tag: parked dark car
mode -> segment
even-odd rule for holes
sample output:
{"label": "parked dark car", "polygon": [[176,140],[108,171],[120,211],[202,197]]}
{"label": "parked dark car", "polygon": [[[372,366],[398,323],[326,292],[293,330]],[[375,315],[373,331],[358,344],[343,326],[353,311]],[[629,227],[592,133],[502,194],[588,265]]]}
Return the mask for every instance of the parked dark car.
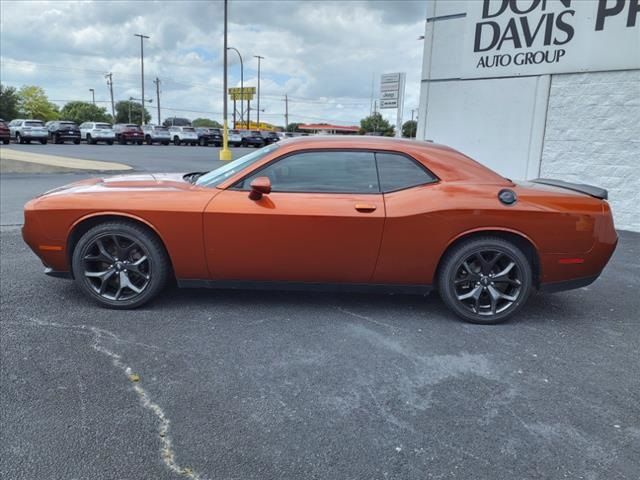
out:
{"label": "parked dark car", "polygon": [[222,144],[222,136],[220,130],[216,128],[202,127],[196,127],[195,129],[198,136],[198,144],[201,146],[207,146],[211,144],[219,148]]}
{"label": "parked dark car", "polygon": [[167,127],[180,126],[185,126],[189,127],[191,126],[191,122],[189,119],[185,118],[175,117],[164,119],[163,126]]}
{"label": "parked dark car", "polygon": [[8,125],[3,121],[5,120],[0,119],[0,139],[4,145],[11,143],[10,142],[10,131]]}
{"label": "parked dark car", "polygon": [[279,141],[280,139],[279,134],[278,136],[277,132],[271,131],[261,131],[261,134],[264,139],[266,145],[268,145]]}
{"label": "parked dark car", "polygon": [[124,145],[130,142],[133,144],[142,145],[144,139],[144,135],[142,130],[139,125],[131,124],[117,124],[113,126],[116,140],[119,144]]}
{"label": "parked dark car", "polygon": [[54,121],[47,126],[50,141],[57,144],[63,143],[66,141],[71,141],[75,144],[80,144],[81,138],[80,129],[76,123],[69,121]]}
{"label": "parked dark car", "polygon": [[248,130],[244,130],[240,132],[242,137],[241,146],[244,147],[252,147],[261,148],[266,144],[265,140],[261,134],[259,130],[252,131]]}

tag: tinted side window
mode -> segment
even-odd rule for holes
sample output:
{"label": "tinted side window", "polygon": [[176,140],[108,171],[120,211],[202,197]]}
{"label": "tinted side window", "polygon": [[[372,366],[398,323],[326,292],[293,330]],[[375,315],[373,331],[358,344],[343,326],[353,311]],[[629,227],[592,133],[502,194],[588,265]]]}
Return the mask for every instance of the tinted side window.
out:
{"label": "tinted side window", "polygon": [[437,180],[435,177],[414,161],[402,155],[386,153],[376,153],[376,156],[382,191],[387,192],[404,189],[420,185],[431,183]]}
{"label": "tinted side window", "polygon": [[375,164],[374,154],[370,152],[336,151],[317,151],[294,154],[277,161],[244,180],[243,184],[244,188],[248,188],[251,181],[256,177],[266,176],[270,178],[272,185],[272,191],[277,192],[363,193],[379,193],[379,188]]}

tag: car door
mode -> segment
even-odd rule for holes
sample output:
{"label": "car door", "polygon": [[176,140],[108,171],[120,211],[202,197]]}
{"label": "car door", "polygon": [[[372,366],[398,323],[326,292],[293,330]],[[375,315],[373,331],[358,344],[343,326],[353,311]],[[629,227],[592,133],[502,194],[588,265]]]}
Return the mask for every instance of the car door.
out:
{"label": "car door", "polygon": [[[216,280],[249,280],[262,281],[366,283],[370,281],[374,271],[381,240],[384,222],[384,202],[379,188],[374,156],[372,152],[340,150],[298,152],[279,158],[217,195],[206,208],[204,219],[204,231],[208,265],[212,278]],[[273,191],[256,201],[249,199],[249,185],[256,177],[269,177]]]}

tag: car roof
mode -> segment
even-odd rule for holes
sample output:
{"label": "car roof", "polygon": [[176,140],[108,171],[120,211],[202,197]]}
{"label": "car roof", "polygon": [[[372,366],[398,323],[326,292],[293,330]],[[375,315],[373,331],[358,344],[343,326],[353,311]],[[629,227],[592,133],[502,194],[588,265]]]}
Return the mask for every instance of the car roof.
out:
{"label": "car roof", "polygon": [[481,183],[505,183],[505,178],[483,165],[460,152],[448,146],[430,142],[399,138],[357,135],[319,135],[313,136],[286,138],[279,142],[284,151],[294,151],[308,149],[360,149],[388,151],[408,155],[417,160],[436,174],[439,178],[449,181],[471,181]]}

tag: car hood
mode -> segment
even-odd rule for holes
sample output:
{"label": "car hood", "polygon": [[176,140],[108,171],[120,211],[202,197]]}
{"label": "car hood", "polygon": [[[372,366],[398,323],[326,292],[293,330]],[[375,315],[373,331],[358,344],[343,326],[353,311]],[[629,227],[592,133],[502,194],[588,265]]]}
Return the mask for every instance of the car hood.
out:
{"label": "car hood", "polygon": [[118,175],[106,177],[88,179],[76,182],[50,190],[40,196],[46,196],[83,193],[109,192],[113,192],[149,190],[165,190],[169,191],[182,190],[188,190],[194,188],[194,185],[183,179],[184,173],[157,173],[152,174],[138,174]]}

